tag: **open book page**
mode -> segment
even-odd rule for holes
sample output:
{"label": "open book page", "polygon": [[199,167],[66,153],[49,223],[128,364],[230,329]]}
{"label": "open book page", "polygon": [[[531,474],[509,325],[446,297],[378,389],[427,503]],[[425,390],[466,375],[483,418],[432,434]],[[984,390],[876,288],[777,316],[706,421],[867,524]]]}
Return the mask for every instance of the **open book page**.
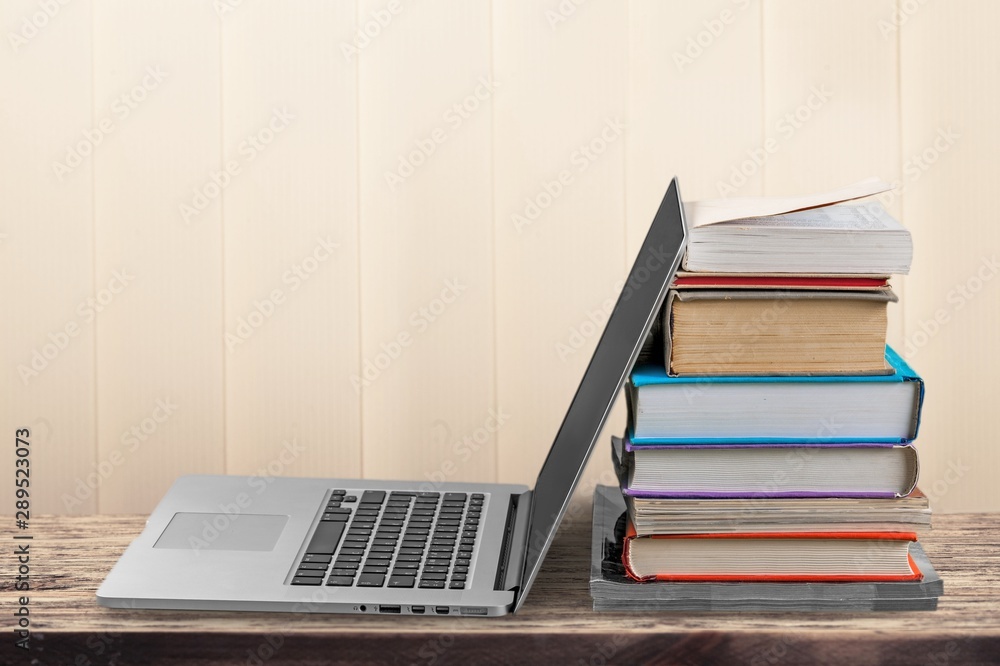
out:
{"label": "open book page", "polygon": [[872,177],[829,192],[789,197],[758,197],[705,200],[685,203],[685,218],[689,228],[693,228],[733,220],[777,215],[840,203],[881,193],[890,190],[892,186],[877,178]]}
{"label": "open book page", "polygon": [[891,217],[877,201],[860,204],[843,204],[778,215],[726,221],[724,226],[764,227],[798,229],[809,228],[830,230],[857,231],[904,230],[901,224]]}

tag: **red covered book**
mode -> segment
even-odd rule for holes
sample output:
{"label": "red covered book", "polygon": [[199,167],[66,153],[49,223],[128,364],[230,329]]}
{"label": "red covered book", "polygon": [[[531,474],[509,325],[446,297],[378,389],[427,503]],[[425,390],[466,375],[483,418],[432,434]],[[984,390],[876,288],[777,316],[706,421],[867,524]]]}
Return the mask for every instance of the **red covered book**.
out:
{"label": "red covered book", "polygon": [[918,538],[911,532],[726,533],[638,536],[629,522],[623,552],[623,561],[628,575],[636,580],[728,582],[843,582],[910,581],[922,579],[922,574],[909,554],[909,545]]}

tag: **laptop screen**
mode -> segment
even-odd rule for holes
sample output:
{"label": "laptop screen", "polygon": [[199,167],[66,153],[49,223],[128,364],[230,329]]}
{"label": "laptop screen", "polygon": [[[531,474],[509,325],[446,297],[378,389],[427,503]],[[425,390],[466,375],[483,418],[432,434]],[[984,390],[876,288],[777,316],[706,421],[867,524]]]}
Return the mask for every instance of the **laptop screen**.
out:
{"label": "laptop screen", "polygon": [[661,307],[668,287],[677,269],[685,247],[684,222],[676,177],[671,183],[653,221],[576,393],[569,407],[535,484],[530,520],[522,586],[514,609],[519,608],[535,578],[610,410],[630,371]]}

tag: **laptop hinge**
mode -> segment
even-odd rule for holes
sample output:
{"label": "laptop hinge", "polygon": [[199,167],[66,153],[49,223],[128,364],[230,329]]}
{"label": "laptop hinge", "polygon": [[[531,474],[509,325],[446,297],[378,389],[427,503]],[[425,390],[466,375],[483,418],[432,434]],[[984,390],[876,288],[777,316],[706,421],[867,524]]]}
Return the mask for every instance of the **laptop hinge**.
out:
{"label": "laptop hinge", "polygon": [[494,589],[515,591],[515,596],[520,588],[526,551],[528,526],[533,490],[517,495],[511,496],[505,528],[500,560]]}

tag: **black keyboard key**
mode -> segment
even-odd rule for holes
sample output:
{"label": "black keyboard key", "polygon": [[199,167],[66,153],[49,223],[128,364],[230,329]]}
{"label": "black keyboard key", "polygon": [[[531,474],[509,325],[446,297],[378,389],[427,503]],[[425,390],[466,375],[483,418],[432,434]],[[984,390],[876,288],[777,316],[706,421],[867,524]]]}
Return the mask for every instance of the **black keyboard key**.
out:
{"label": "black keyboard key", "polygon": [[428,572],[426,567],[421,576],[423,580],[444,580],[448,577],[446,572]]}
{"label": "black keyboard key", "polygon": [[329,563],[314,563],[304,562],[299,565],[299,570],[317,570],[325,572],[329,567]]}
{"label": "black keyboard key", "polygon": [[485,496],[481,493],[476,493],[471,496],[473,500],[483,500]]}
{"label": "black keyboard key", "polygon": [[350,508],[336,507],[338,508],[332,508],[328,509],[327,513],[350,515],[352,511]]}
{"label": "black keyboard key", "polygon": [[320,522],[317,527],[305,552],[312,554],[321,554],[332,555],[336,550],[344,531],[344,524],[336,522]]}
{"label": "black keyboard key", "polygon": [[433,513],[429,515],[414,515],[409,518],[409,524],[413,525],[416,524],[430,524],[433,520]]}
{"label": "black keyboard key", "polygon": [[[385,580],[385,574],[363,574],[358,578],[357,587],[382,587]],[[366,495],[371,491],[366,491]]]}
{"label": "black keyboard key", "polygon": [[413,576],[392,575],[389,579],[388,587],[393,588],[413,588],[415,581],[415,577]]}
{"label": "black keyboard key", "polygon": [[449,586],[450,589],[464,589],[465,587],[465,582],[453,581]]}
{"label": "black keyboard key", "polygon": [[330,501],[327,507],[329,509],[336,509],[341,507],[341,503],[338,501]]}
{"label": "black keyboard key", "polygon": [[331,572],[331,576],[345,577],[343,576],[352,577],[358,572],[354,569],[346,569],[334,568]]}
{"label": "black keyboard key", "polygon": [[424,573],[448,573],[448,566],[425,566]]}
{"label": "black keyboard key", "polygon": [[346,490],[342,489],[335,489],[331,491],[332,494],[337,495],[342,495],[346,493]]}
{"label": "black keyboard key", "polygon": [[422,579],[419,584],[419,588],[430,589],[443,589],[445,586],[445,581],[441,580],[430,580]]}
{"label": "black keyboard key", "polygon": [[346,546],[340,550],[339,556],[361,556],[365,553],[363,548],[351,548]]}
{"label": "black keyboard key", "polygon": [[348,520],[349,516],[342,514],[323,513],[321,520],[327,522],[337,522],[344,523]]}
{"label": "black keyboard key", "polygon": [[391,491],[390,497],[414,497],[417,493],[414,491]]}
{"label": "black keyboard key", "polygon": [[383,524],[379,526],[375,534],[398,535],[402,531],[402,527],[398,526],[387,526]]}
{"label": "black keyboard key", "polygon": [[348,503],[356,502],[357,501],[357,497],[353,495],[348,495],[344,497],[342,501]]}
{"label": "black keyboard key", "polygon": [[[345,544],[352,544],[356,546],[367,543],[370,539],[368,536],[350,535],[345,538]],[[330,524],[336,524],[334,523],[327,523]]]}
{"label": "black keyboard key", "polygon": [[388,566],[379,566],[371,565],[367,566],[361,571],[362,575],[370,575],[374,574],[379,575],[385,575],[388,571]]}
{"label": "black keyboard key", "polygon": [[369,552],[372,553],[393,553],[396,549],[394,545],[373,545]]}
{"label": "black keyboard key", "polygon": [[[364,491],[360,501],[361,504],[377,504],[381,505],[385,501],[386,493],[383,491]],[[380,582],[379,586],[381,586]]]}
{"label": "black keyboard key", "polygon": [[397,564],[404,562],[410,562],[419,563],[422,558],[420,553],[405,553],[401,552],[397,558]]}
{"label": "black keyboard key", "polygon": [[398,507],[389,505],[382,511],[386,517],[394,516],[401,516],[406,514],[409,508],[405,507]]}
{"label": "black keyboard key", "polygon": [[420,561],[401,561],[397,559],[394,565],[394,568],[399,569],[418,569],[420,565]]}
{"label": "black keyboard key", "polygon": [[367,509],[365,508],[359,508],[356,513],[357,517],[371,518],[373,519],[379,515],[380,511],[376,508]]}
{"label": "black keyboard key", "polygon": [[303,558],[302,563],[320,563],[329,564],[332,560],[332,555],[328,554],[306,554]]}
{"label": "black keyboard key", "polygon": [[355,570],[359,568],[360,564],[359,562],[350,562],[339,560],[337,560],[333,566],[334,569]]}
{"label": "black keyboard key", "polygon": [[383,539],[375,538],[372,543],[373,546],[387,546],[391,548],[395,548],[397,541],[396,539]]}
{"label": "black keyboard key", "polygon": [[331,576],[327,582],[327,586],[352,586],[354,582],[353,577],[339,576]]}
{"label": "black keyboard key", "polygon": [[380,524],[381,527],[399,527],[401,528],[404,524],[402,520],[397,520],[389,518],[383,520]]}
{"label": "black keyboard key", "polygon": [[454,573],[459,574],[464,574],[468,572],[468,566],[460,566],[456,565],[454,568]]}
{"label": "black keyboard key", "polygon": [[291,582],[292,585],[322,585],[322,577],[294,577]]}
{"label": "black keyboard key", "polygon": [[459,501],[459,500],[464,502],[467,498],[467,493],[449,492],[444,494],[444,501]]}
{"label": "black keyboard key", "polygon": [[342,549],[337,557],[337,562],[357,562],[361,560],[363,553],[348,553],[346,549]]}
{"label": "black keyboard key", "polygon": [[453,582],[454,581],[458,581],[462,582],[466,581],[466,577],[467,577],[465,573],[455,573],[452,577]]}
{"label": "black keyboard key", "polygon": [[441,494],[437,492],[420,492],[417,497],[426,498],[430,497],[433,498],[438,498]]}
{"label": "black keyboard key", "polygon": [[368,561],[377,560],[383,560],[387,561],[392,559],[392,552],[385,552],[376,551],[368,553]]}
{"label": "black keyboard key", "polygon": [[325,570],[305,569],[300,568],[295,574],[296,577],[316,577],[323,578],[327,572]]}

